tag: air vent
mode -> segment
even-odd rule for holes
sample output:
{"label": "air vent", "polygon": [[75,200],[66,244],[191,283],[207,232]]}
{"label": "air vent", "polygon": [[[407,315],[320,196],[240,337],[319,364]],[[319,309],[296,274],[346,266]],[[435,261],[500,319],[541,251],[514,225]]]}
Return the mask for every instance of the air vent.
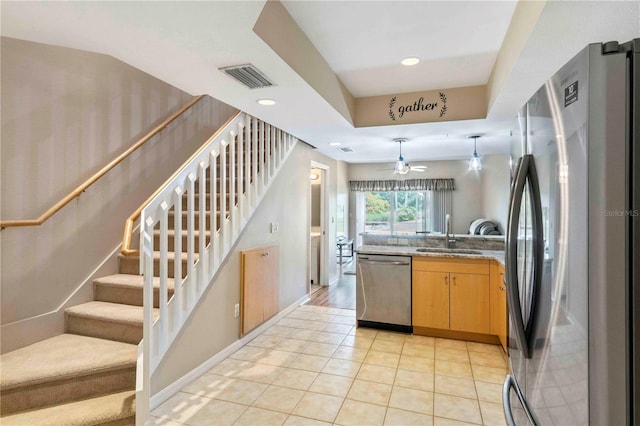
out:
{"label": "air vent", "polygon": [[342,147],[337,149],[339,150],[346,153],[354,152],[353,149],[352,149],[348,147]]}
{"label": "air vent", "polygon": [[254,66],[250,64],[245,65],[231,66],[230,67],[220,68],[220,70],[247,87],[251,89],[263,88],[273,86],[273,83],[259,70]]}

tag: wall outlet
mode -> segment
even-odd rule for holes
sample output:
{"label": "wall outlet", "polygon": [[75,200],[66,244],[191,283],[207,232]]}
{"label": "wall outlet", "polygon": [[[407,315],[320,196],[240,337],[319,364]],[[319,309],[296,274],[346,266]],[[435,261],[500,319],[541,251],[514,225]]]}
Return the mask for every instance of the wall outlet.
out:
{"label": "wall outlet", "polygon": [[388,244],[398,244],[398,239],[396,238],[388,238],[387,241]]}
{"label": "wall outlet", "polygon": [[240,314],[240,306],[239,304],[235,304],[234,309],[234,318],[238,318]]}
{"label": "wall outlet", "polygon": [[403,239],[398,239],[398,245],[402,245],[407,246],[409,244],[409,240],[407,239],[401,238]]}
{"label": "wall outlet", "polygon": [[273,233],[277,233],[279,231],[279,227],[278,223],[272,222],[270,225],[270,232]]}

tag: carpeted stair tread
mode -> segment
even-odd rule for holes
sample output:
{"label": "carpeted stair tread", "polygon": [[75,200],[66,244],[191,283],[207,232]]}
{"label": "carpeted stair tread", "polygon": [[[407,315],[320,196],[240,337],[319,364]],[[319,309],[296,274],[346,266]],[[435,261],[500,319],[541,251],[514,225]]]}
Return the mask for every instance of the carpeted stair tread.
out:
{"label": "carpeted stair tread", "polygon": [[[94,285],[117,287],[123,287],[137,289],[143,289],[144,279],[143,275],[123,274],[115,274],[112,275],[101,277],[94,280]],[[155,289],[158,289],[160,285],[160,281],[159,277],[153,277],[153,285]],[[174,286],[174,279],[169,277],[167,284],[169,291],[172,291]]]}
{"label": "carpeted stair tread", "polygon": [[[135,275],[139,274],[139,267],[140,263],[139,256],[125,256],[119,253],[118,258],[118,266],[120,274],[130,274]],[[173,277],[174,271],[175,251],[168,251],[167,256],[169,269],[168,274],[169,277]],[[187,252],[181,252],[180,257],[182,261],[182,273],[184,278],[188,272],[188,264],[187,266],[188,256]],[[155,250],[153,254],[154,266],[154,275],[159,275],[159,270],[160,252]],[[194,253],[194,262],[198,260],[199,256],[199,253]],[[196,244],[195,248],[197,251],[198,247]]]}
{"label": "carpeted stair tread", "polygon": [[0,421],[1,425],[52,425],[79,426],[105,424],[135,424],[135,390],[130,390],[77,401],[54,406],[15,413],[2,417]]}
{"label": "carpeted stair tread", "polygon": [[44,383],[126,368],[136,368],[137,345],[71,334],[62,334],[2,355],[0,359],[2,364],[2,374],[0,378],[0,389],[4,391],[26,386]]}
{"label": "carpeted stair tread", "polygon": [[[82,304],[73,306],[65,310],[66,314],[80,317],[98,319],[106,321],[130,324],[143,326],[143,307],[131,305],[98,301],[93,301]],[[158,316],[158,309],[154,309],[154,317]]]}
{"label": "carpeted stair tread", "polygon": [[[173,229],[168,229],[167,232],[169,237],[174,237],[175,235],[175,230]],[[198,237],[200,232],[198,231],[200,230],[194,230],[194,237]],[[210,236],[211,232],[207,230],[206,232],[205,230],[205,234],[208,238]],[[154,230],[154,235],[158,235],[160,234],[160,230]],[[188,230],[181,230],[181,234],[186,234]]]}

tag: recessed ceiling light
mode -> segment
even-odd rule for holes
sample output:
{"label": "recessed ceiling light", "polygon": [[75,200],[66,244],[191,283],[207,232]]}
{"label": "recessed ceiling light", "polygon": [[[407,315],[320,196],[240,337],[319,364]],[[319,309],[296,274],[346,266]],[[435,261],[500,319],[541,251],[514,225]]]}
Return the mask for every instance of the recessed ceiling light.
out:
{"label": "recessed ceiling light", "polygon": [[404,58],[401,62],[402,65],[408,66],[412,66],[418,64],[420,61],[421,60],[417,57],[406,57],[408,58]]}
{"label": "recessed ceiling light", "polygon": [[271,106],[276,104],[276,101],[272,99],[259,99],[258,98],[257,103],[264,106]]}
{"label": "recessed ceiling light", "polygon": [[339,142],[332,142],[328,144],[331,146],[339,146],[342,144]]}

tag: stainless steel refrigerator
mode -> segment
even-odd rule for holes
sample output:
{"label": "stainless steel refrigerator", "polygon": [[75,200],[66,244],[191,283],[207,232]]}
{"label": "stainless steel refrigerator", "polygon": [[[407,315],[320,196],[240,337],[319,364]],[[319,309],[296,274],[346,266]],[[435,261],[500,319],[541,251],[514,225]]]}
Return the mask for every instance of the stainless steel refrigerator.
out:
{"label": "stainless steel refrigerator", "polygon": [[518,131],[511,148],[512,178],[506,251],[506,277],[509,313],[508,352],[511,368],[503,387],[503,404],[506,422],[511,425],[640,425],[640,331],[640,175],[640,100],[638,94],[640,83],[640,38],[624,44],[609,43],[589,45],[546,82],[518,113]]}

